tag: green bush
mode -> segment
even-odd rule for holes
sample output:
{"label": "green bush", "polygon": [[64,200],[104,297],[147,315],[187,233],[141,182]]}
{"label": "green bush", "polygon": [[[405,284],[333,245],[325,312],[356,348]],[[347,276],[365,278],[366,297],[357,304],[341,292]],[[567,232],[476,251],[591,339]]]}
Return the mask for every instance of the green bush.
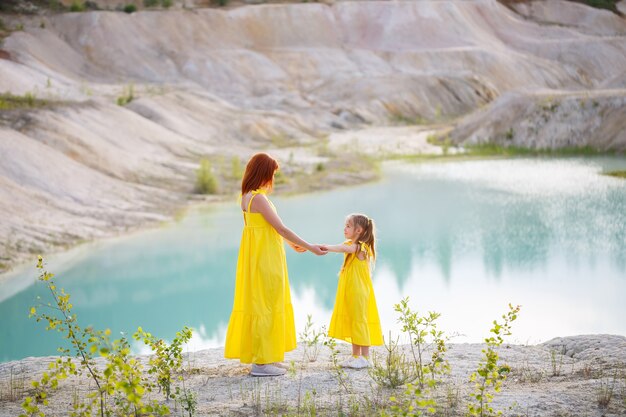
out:
{"label": "green bush", "polygon": [[[31,307],[29,316],[47,324],[46,329],[58,331],[70,342],[72,348],[58,348],[61,356],[51,363],[39,380],[33,381],[31,393],[22,403],[23,412],[19,417],[45,416],[44,410],[52,399],[49,394],[58,388],[60,381],[74,377],[88,378],[93,384],[93,391],[82,400],[76,400],[69,411],[70,416],[118,416],[171,415],[169,408],[155,400],[146,398],[146,394],[158,389],[171,398],[177,400],[191,416],[195,410],[195,393],[185,389],[182,371],[182,345],[191,340],[192,332],[187,326],[179,333],[170,345],[139,328],[134,338],[145,342],[153,351],[148,371],[144,373],[144,366],[141,361],[131,356],[130,344],[127,337],[111,341],[111,331],[80,326],[68,294],[62,288],[58,289],[52,279],[55,275],[44,270],[43,258],[39,256],[37,267],[40,272],[39,281],[49,289],[52,302]],[[183,389],[177,384],[172,394],[173,375],[177,375],[176,379],[181,381]],[[96,366],[96,357],[104,359],[103,366]]]}
{"label": "green bush", "polygon": [[306,362],[316,362],[322,344],[323,338],[326,333],[324,326],[320,329],[315,329],[311,314],[309,314],[303,331],[299,334],[300,340],[304,345],[304,352],[303,357]]}
{"label": "green bush", "polygon": [[19,96],[8,93],[0,94],[0,110],[9,110],[27,108],[33,108],[42,107],[49,103],[45,100],[37,99],[34,93],[28,92],[23,95],[24,96]]}
{"label": "green bush", "polygon": [[159,0],[145,0],[143,1],[144,7],[155,7],[159,5]]}
{"label": "green bush", "polygon": [[161,6],[164,8],[168,8],[172,6],[173,4],[172,0],[161,0]]}
{"label": "green bush", "polygon": [[580,1],[592,7],[606,9],[613,11],[617,11],[616,5],[619,0],[584,0]]}
{"label": "green bush", "polygon": [[84,3],[76,1],[74,1],[70,6],[70,12],[82,12],[86,10],[85,5]]}
{"label": "green bush", "polygon": [[218,191],[218,184],[217,179],[213,173],[209,160],[205,158],[200,161],[200,166],[196,172],[196,183],[195,192],[202,194],[216,194]]}
{"label": "green bush", "polygon": [[134,88],[133,84],[131,84],[124,88],[124,89],[121,96],[117,98],[117,104],[121,106],[124,106],[128,104],[133,101],[134,97]]}
{"label": "green bush", "polygon": [[511,336],[511,323],[516,320],[521,307],[509,304],[509,310],[506,314],[502,315],[502,323],[494,320],[492,329],[489,331],[494,334],[484,340],[488,348],[482,350],[483,356],[476,371],[470,376],[470,382],[474,383],[474,392],[470,394],[472,401],[468,405],[468,415],[474,417],[486,417],[499,415],[503,412],[494,410],[491,404],[493,400],[494,394],[500,391],[503,382],[511,370],[509,365],[501,363],[497,349],[501,346],[504,341],[504,336]]}
{"label": "green bush", "polygon": [[375,352],[373,354],[373,361],[372,366],[368,371],[369,376],[380,386],[388,388],[395,388],[413,382],[417,377],[414,364],[411,359],[407,359],[398,347],[398,340],[393,341],[390,331],[389,339],[385,341],[384,345],[387,352],[386,356],[380,355],[381,357]]}
{"label": "green bush", "polygon": [[123,11],[126,13],[130,14],[136,12],[137,10],[136,6],[133,4],[128,4],[124,6]]}

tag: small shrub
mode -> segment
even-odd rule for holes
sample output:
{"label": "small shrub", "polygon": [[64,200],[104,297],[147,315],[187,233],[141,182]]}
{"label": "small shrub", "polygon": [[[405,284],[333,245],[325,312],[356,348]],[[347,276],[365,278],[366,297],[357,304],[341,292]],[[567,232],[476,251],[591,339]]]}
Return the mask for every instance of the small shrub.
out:
{"label": "small shrub", "polygon": [[619,171],[610,171],[603,174],[605,175],[612,176],[618,178],[622,178],[626,179],[626,170],[621,171],[617,170]]}
{"label": "small shrub", "polygon": [[559,108],[560,104],[560,102],[551,97],[546,98],[541,104],[541,108],[546,112],[549,112],[554,113]]}
{"label": "small shrub", "polygon": [[429,134],[426,139],[426,142],[429,144],[438,146],[440,145],[440,141],[437,135],[433,134]]}
{"label": "small shrub", "polygon": [[588,5],[588,6],[610,10],[617,13],[617,9],[616,4],[617,4],[619,0],[578,0],[576,1],[581,2]]}
{"label": "small shrub", "polygon": [[[118,416],[171,415],[170,409],[154,400],[146,400],[145,395],[157,387],[167,393],[169,398],[175,398],[188,413],[192,417],[196,406],[195,393],[185,389],[182,371],[182,345],[191,339],[191,329],[186,327],[178,333],[170,346],[139,328],[135,336],[137,340],[143,339],[152,349],[154,354],[150,359],[150,370],[144,375],[142,362],[131,356],[130,344],[125,337],[117,340],[110,340],[111,330],[100,331],[90,326],[85,328],[79,326],[69,295],[62,289],[58,290],[52,278],[55,276],[44,269],[43,258],[39,255],[37,267],[40,271],[39,281],[45,284],[51,295],[52,302],[31,307],[29,317],[35,317],[37,322],[44,321],[48,330],[58,331],[70,342],[71,348],[58,348],[62,356],[50,364],[39,380],[33,381],[31,395],[25,398],[22,404],[23,413],[20,417],[44,416],[43,408],[52,400],[48,393],[58,387],[60,381],[73,376],[87,376],[93,384],[95,391],[89,393],[83,401],[74,393],[69,416]],[[171,394],[172,375],[180,375],[177,379],[182,381],[182,390],[176,385],[175,394]],[[98,355],[105,360],[102,366],[95,366]],[[149,375],[157,375],[157,384],[150,380]]]}
{"label": "small shrub", "polygon": [[71,11],[69,12],[82,12],[86,10],[85,5],[84,3],[76,1],[74,1],[70,6],[69,10]]}
{"label": "small shrub", "polygon": [[477,369],[470,377],[470,382],[474,383],[475,391],[469,395],[473,400],[468,406],[468,416],[485,417],[498,415],[502,412],[496,412],[491,405],[494,395],[492,391],[496,393],[500,391],[502,382],[507,376],[511,369],[508,365],[499,363],[499,355],[496,350],[504,341],[503,337],[511,335],[511,323],[516,319],[520,309],[519,305],[514,307],[509,303],[509,311],[502,316],[503,322],[501,324],[494,320],[494,325],[490,331],[495,335],[485,339],[487,345],[487,349],[482,349],[483,357]]}
{"label": "small shrub", "polygon": [[550,353],[550,357],[552,369],[552,376],[561,376],[561,370],[563,362],[564,355],[563,351],[564,347],[559,350],[551,349]]}
{"label": "small shrub", "polygon": [[217,180],[213,172],[209,161],[206,158],[201,160],[200,166],[196,172],[196,192],[200,194],[216,194],[218,191],[218,185]]}
{"label": "small shrub", "polygon": [[[41,321],[47,324],[46,329],[60,332],[70,342],[71,348],[58,348],[62,356],[50,364],[47,371],[43,372],[40,379],[32,382],[32,395],[25,398],[22,404],[23,413],[20,417],[44,415],[42,408],[50,404],[49,392],[58,388],[59,382],[71,376],[87,376],[95,387],[95,392],[90,393],[83,402],[76,399],[72,407],[71,415],[91,416],[95,414],[102,417],[110,415],[169,415],[169,409],[153,400],[145,400],[144,395],[152,390],[153,384],[143,375],[141,362],[130,356],[130,346],[126,337],[116,340],[110,340],[111,330],[97,330],[90,326],[83,329],[78,323],[76,315],[72,313],[73,306],[69,295],[62,289],[58,290],[53,280],[54,275],[44,269],[43,258],[39,255],[37,267],[40,272],[38,281],[44,283],[49,291],[53,302],[31,307],[29,317],[35,317],[37,322]],[[97,355],[105,359],[104,367],[96,366]],[[73,351],[76,361],[69,355]],[[113,405],[108,399],[113,399]]]}
{"label": "small shrub", "polygon": [[389,338],[384,344],[387,354],[381,361],[375,351],[372,359],[373,365],[368,371],[370,377],[380,386],[388,388],[396,388],[411,382],[417,378],[413,362],[407,358],[404,354],[399,351],[398,345],[398,341],[393,341],[390,331]]}
{"label": "small shrub", "polygon": [[505,134],[505,138],[510,141],[514,139],[515,135],[513,128],[509,128]]}
{"label": "small shrub", "polygon": [[398,320],[402,327],[402,332],[408,335],[413,359],[414,383],[408,383],[406,389],[402,395],[390,397],[391,404],[390,413],[382,415],[401,416],[421,416],[427,413],[432,414],[436,412],[437,402],[434,392],[436,387],[442,380],[443,376],[449,373],[450,367],[444,355],[447,350],[445,343],[448,339],[443,332],[437,329],[437,321],[441,314],[434,312],[430,312],[424,316],[420,316],[417,311],[413,311],[409,306],[409,298],[407,297],[393,307],[400,316]]}
{"label": "small shrub", "polygon": [[[618,370],[614,370],[611,376],[602,378],[600,380],[600,384],[596,391],[597,397],[597,403],[600,408],[607,408],[615,394],[616,394],[615,389],[621,376]],[[626,397],[624,400],[626,401]]]}
{"label": "small shrub", "polygon": [[35,93],[28,92],[21,96],[10,94],[11,93],[0,94],[0,110],[8,110],[28,108],[32,108],[43,107],[49,103],[45,100],[37,99]]}
{"label": "small shrub", "polygon": [[320,347],[322,346],[323,338],[326,332],[324,327],[320,330],[315,330],[311,315],[309,314],[303,331],[299,334],[300,340],[305,344],[304,359],[309,362],[315,362],[319,354]]}
{"label": "small shrub", "polygon": [[128,4],[124,6],[123,10],[124,12],[129,14],[133,13],[137,11],[137,7],[133,4]]}
{"label": "small shrub", "polygon": [[122,95],[117,98],[117,104],[120,106],[124,106],[128,104],[134,100],[134,88],[133,84],[131,84],[123,88]]}
{"label": "small shrub", "polygon": [[320,162],[316,164],[316,169],[315,167],[316,172],[321,172],[325,170],[325,168],[324,164]]}
{"label": "small shrub", "polygon": [[586,379],[590,379],[593,378],[594,371],[592,366],[590,364],[586,363],[583,367],[581,371],[581,375]]}
{"label": "small shrub", "polygon": [[435,112],[435,119],[438,120],[441,118],[442,114],[442,108],[440,104],[439,103],[436,107]]}
{"label": "small shrub", "polygon": [[159,0],[143,0],[144,7],[148,7],[147,8],[151,7],[155,7],[159,5]]}
{"label": "small shrub", "polygon": [[166,399],[177,398],[172,393],[172,371],[177,370],[182,368],[182,346],[190,340],[192,335],[191,329],[185,326],[182,331],[178,332],[169,346],[163,339],[158,339],[151,334],[146,332],[140,327],[132,337],[138,341],[143,341],[145,345],[149,346],[154,353],[149,362],[150,367],[148,371],[149,374],[155,374],[157,378],[157,382],[161,391],[165,394]]}
{"label": "small shrub", "polygon": [[452,144],[451,140],[449,136],[446,136],[446,137],[441,145],[442,147],[442,151],[444,156],[447,156],[449,152],[449,150]]}
{"label": "small shrub", "polygon": [[168,8],[172,6],[173,4],[172,0],[161,0],[161,6],[164,8]]}
{"label": "small shrub", "polygon": [[315,388],[313,388],[312,391],[306,391],[302,402],[302,410],[304,413],[304,415],[312,416],[316,416],[318,411],[316,402],[317,392]]}
{"label": "small shrub", "polygon": [[331,370],[331,374],[336,378],[339,386],[348,394],[352,393],[352,385],[346,374],[346,373],[339,363],[339,352],[336,346],[336,342],[334,339],[327,335],[323,344],[328,347],[330,351]]}
{"label": "small shrub", "polygon": [[[448,339],[443,332],[437,329],[437,321],[442,314],[435,312],[429,312],[428,315],[420,316],[417,311],[413,311],[409,306],[409,297],[405,297],[400,303],[395,305],[394,310],[401,315],[398,320],[402,326],[402,332],[408,334],[410,342],[411,351],[414,361],[417,384],[421,391],[427,386],[433,387],[441,378],[445,374],[449,372],[449,365],[445,357],[445,353],[447,349],[445,344]],[[429,351],[430,353],[430,359],[426,358]]]}
{"label": "small shrub", "polygon": [[538,383],[543,380],[545,375],[545,371],[531,366],[527,362],[523,366],[516,370],[517,377],[519,382],[526,383]]}

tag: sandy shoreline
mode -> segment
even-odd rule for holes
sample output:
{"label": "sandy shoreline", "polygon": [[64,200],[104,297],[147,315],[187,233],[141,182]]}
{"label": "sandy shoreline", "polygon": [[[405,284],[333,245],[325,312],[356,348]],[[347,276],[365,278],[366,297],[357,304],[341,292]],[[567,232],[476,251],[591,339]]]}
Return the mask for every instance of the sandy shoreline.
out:
{"label": "sandy shoreline", "polygon": [[[378,387],[365,370],[346,370],[348,390],[339,385],[333,371],[328,348],[322,347],[316,362],[303,362],[304,344],[300,343],[295,351],[287,353],[285,361],[292,364],[293,370],[283,377],[269,378],[253,378],[248,375],[249,367],[233,360],[223,359],[223,348],[210,349],[186,354],[185,377],[187,387],[195,391],[198,399],[196,416],[312,415],[313,411],[318,415],[337,415],[340,407],[346,415],[379,415],[381,408],[390,406],[389,397],[401,396],[405,388],[390,389]],[[503,345],[499,351],[501,360],[509,364],[512,370],[500,393],[496,393],[493,404],[495,409],[503,411],[505,416],[597,416],[614,417],[626,415],[626,336],[586,335],[553,339],[538,345]],[[450,344],[447,356],[451,366],[451,372],[437,389],[438,415],[447,416],[465,415],[472,385],[469,381],[469,376],[481,359],[482,344]],[[0,364],[0,392],[6,394],[9,381],[21,381],[27,387],[29,381],[42,372],[53,357],[32,358]],[[85,396],[88,384],[70,380],[62,383],[61,388],[51,396],[51,405],[46,413],[51,416],[66,415],[73,395]],[[5,395],[0,403],[0,417],[14,416],[20,414],[20,400],[7,401]],[[612,390],[612,397],[606,409],[599,406],[599,394],[609,386]],[[342,355],[348,355],[349,345],[341,343],[338,347]],[[373,350],[379,355],[384,355],[384,348],[378,347]],[[26,395],[23,389],[19,396]]]}

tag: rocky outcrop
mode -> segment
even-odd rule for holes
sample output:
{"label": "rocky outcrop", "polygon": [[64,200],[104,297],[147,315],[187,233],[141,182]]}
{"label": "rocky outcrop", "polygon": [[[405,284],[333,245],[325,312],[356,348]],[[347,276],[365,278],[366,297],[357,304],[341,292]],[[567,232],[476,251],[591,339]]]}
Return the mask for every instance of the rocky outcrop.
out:
{"label": "rocky outcrop", "polygon": [[565,148],[582,148],[586,147],[602,151],[626,152],[626,90],[604,90],[595,92],[567,93],[554,91],[531,94],[506,93],[488,107],[463,119],[450,134],[453,143],[475,145],[494,143],[503,146],[513,146],[523,148],[554,150]]}

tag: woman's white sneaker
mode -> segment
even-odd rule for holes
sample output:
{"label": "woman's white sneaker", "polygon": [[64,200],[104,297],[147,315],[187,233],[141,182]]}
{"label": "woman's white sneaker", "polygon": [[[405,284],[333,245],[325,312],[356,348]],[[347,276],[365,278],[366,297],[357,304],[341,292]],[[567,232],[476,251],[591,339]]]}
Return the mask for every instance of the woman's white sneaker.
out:
{"label": "woman's white sneaker", "polygon": [[263,365],[253,364],[251,370],[250,375],[259,377],[270,376],[280,376],[285,374],[286,370],[273,365],[274,364],[265,364]]}

